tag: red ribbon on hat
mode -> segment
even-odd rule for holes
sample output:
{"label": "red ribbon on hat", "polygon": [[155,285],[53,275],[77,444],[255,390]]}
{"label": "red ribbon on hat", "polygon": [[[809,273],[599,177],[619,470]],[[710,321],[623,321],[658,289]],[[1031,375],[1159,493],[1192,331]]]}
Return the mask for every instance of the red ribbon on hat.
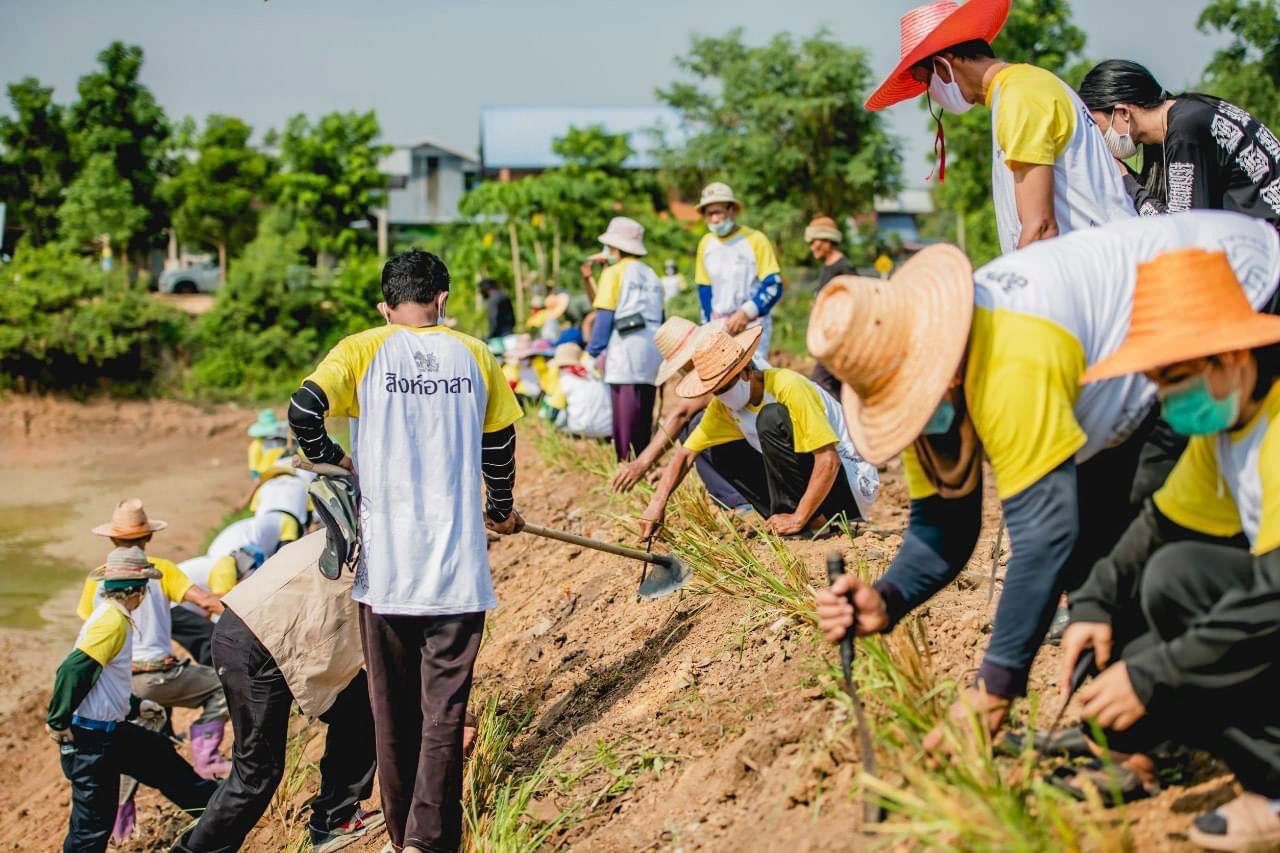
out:
{"label": "red ribbon on hat", "polygon": [[945,183],[946,165],[946,145],[943,125],[941,120],[942,112],[941,108],[936,115],[933,111],[931,99],[926,92],[927,108],[931,117],[935,120],[936,128],[934,151],[937,162],[934,170],[927,176],[925,180],[932,180],[934,173],[938,173],[938,183]]}

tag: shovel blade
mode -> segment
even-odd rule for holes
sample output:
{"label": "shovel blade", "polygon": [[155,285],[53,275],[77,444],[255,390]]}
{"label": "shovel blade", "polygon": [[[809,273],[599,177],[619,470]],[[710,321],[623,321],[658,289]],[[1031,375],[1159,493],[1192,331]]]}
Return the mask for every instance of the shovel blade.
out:
{"label": "shovel blade", "polygon": [[650,567],[638,590],[639,597],[645,600],[655,600],[675,592],[682,588],[692,573],[678,558],[668,555],[657,559]]}

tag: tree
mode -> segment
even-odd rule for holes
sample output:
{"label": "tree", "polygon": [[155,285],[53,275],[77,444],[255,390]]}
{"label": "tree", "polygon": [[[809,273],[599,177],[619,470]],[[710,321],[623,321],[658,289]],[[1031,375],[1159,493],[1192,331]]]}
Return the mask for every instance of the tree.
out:
{"label": "tree", "polygon": [[[976,266],[992,259],[1000,254],[991,185],[992,153],[990,110],[977,107],[964,115],[943,115],[948,166],[945,180],[935,185],[933,196],[936,208],[942,212],[931,224],[938,234],[961,244]],[[1072,21],[1069,3],[1065,0],[1014,0],[1008,20],[993,45],[994,52],[1002,60],[1032,64],[1053,72],[1074,85],[1090,67],[1083,57],[1086,35]]]}
{"label": "tree", "polygon": [[114,171],[131,193],[131,207],[141,209],[145,215],[143,222],[131,231],[130,251],[138,253],[158,244],[168,221],[167,207],[158,192],[160,183],[173,168],[169,157],[170,127],[167,117],[148,88],[138,81],[144,58],[142,48],[114,42],[97,55],[101,69],[81,77],[78,86],[79,99],[69,109],[69,127],[72,133],[73,150],[79,163],[87,163],[98,154],[108,156]]}
{"label": "tree", "polygon": [[222,279],[226,279],[229,252],[238,253],[256,234],[258,219],[258,201],[266,189],[271,173],[271,163],[267,156],[250,146],[251,128],[238,118],[212,114],[207,120],[203,132],[192,143],[195,157],[184,161],[176,176],[164,185],[162,194],[172,206],[172,218],[180,238],[216,247]]}
{"label": "tree", "polygon": [[290,119],[280,137],[282,170],[276,180],[277,201],[295,214],[306,228],[309,246],[326,262],[353,249],[359,240],[352,223],[367,219],[372,208],[382,205],[387,180],[378,167],[379,160],[390,151],[390,147],[374,144],[381,131],[375,113],[329,113],[313,125],[301,113]]}
{"label": "tree", "polygon": [[769,231],[774,238],[795,237],[781,244],[798,252],[800,234],[808,218],[817,214],[848,216],[871,209],[876,196],[898,191],[902,166],[897,147],[884,129],[882,117],[862,109],[862,102],[873,81],[865,50],[840,44],[824,29],[798,43],[783,33],[758,48],[744,44],[740,28],[720,38],[694,37],[688,56],[677,58],[677,65],[694,80],[676,83],[657,92],[659,98],[680,112],[690,133],[682,147],[665,149],[665,164],[686,197],[696,197],[699,186],[712,179],[726,179],[752,213],[752,223]]}
{"label": "tree", "polygon": [[65,124],[65,110],[52,101],[52,87],[44,87],[32,76],[7,86],[14,116],[0,116],[0,199],[6,202],[10,219],[24,230],[26,239],[38,247],[56,238],[58,230],[57,208],[62,203],[62,194],[74,175],[69,138]]}
{"label": "tree", "polygon": [[135,202],[129,183],[117,173],[114,163],[109,154],[99,153],[93,155],[67,190],[65,198],[58,212],[61,236],[69,242],[81,245],[96,241],[103,235],[107,235],[116,247],[125,247],[148,219],[147,211]]}
{"label": "tree", "polygon": [[1228,32],[1233,39],[1226,47],[1216,52],[1204,72],[1204,89],[1242,107],[1272,129],[1280,132],[1280,8],[1274,0],[1213,0],[1202,13],[1198,21],[1200,31]]}

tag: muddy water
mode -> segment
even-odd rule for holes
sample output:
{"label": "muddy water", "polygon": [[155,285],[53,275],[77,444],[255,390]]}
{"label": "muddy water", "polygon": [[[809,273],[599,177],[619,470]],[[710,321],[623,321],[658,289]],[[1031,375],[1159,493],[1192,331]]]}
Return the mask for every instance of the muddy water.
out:
{"label": "muddy water", "polygon": [[69,504],[46,504],[31,506],[0,506],[0,627],[35,629],[47,623],[40,613],[41,606],[56,593],[62,591],[82,577],[84,567],[50,555],[44,548],[47,542],[41,540],[40,534],[55,529],[69,509]]}

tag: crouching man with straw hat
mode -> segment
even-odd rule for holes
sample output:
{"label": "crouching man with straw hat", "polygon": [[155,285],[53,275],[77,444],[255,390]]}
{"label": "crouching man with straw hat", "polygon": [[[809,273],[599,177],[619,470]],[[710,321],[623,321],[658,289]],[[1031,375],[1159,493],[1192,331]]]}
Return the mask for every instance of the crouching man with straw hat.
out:
{"label": "crouching man with straw hat", "polygon": [[841,516],[851,521],[865,516],[879,489],[877,468],[864,462],[854,449],[838,403],[808,379],[789,369],[760,369],[751,362],[764,330],[757,326],[733,336],[722,330],[710,333],[693,354],[693,370],[676,386],[679,396],[689,399],[712,395],[701,422],[673,456],[643,516],[642,536],[650,539],[662,526],[667,501],[701,454],[712,454],[715,467],[756,509],[774,533],[786,536],[818,531]]}
{"label": "crouching man with straw hat", "polygon": [[[1097,559],[1108,552],[1137,513],[1129,498],[1143,443],[1154,419],[1155,386],[1142,376],[1117,377],[1080,388],[1085,368],[1113,353],[1124,338],[1138,265],[1170,250],[1194,248],[1225,252],[1251,304],[1264,304],[1280,278],[1280,235],[1264,223],[1223,211],[1196,211],[1166,217],[1136,218],[1034,244],[972,273],[966,256],[954,246],[931,246],[908,261],[890,282],[849,277],[833,280],[815,302],[808,337],[809,349],[845,383],[844,404],[854,442],[867,460],[884,462],[901,452],[911,501],[910,523],[901,548],[884,577],[867,586],[848,576],[817,596],[821,629],[836,643],[855,622],[858,635],[885,632],[961,573],[974,549],[981,526],[982,453],[991,461],[1013,552],[975,689],[951,709],[957,718],[978,709],[993,733],[1004,722],[1011,699],[1025,694],[1030,666],[1047,630],[1061,591],[1078,589]],[[925,742],[935,748],[944,734],[939,726]]]}
{"label": "crouching man with straw hat", "polygon": [[1280,693],[1280,381],[1280,318],[1253,312],[1224,253],[1189,250],[1169,253],[1140,267],[1128,335],[1117,351],[1088,370],[1080,381],[1090,384],[1140,372],[1157,385],[1162,414],[1173,430],[1191,440],[1169,478],[1071,600],[1072,623],[1064,636],[1062,672],[1069,675],[1080,652],[1091,647],[1103,672],[1080,691],[1084,714],[1101,724],[1119,771],[1106,774],[1099,766],[1082,772],[1106,793],[1114,786],[1137,793],[1158,787],[1152,764],[1142,756],[1166,740],[1210,750],[1229,766],[1246,792],[1225,806],[1195,819],[1190,840],[1212,850],[1243,850],[1280,845],[1280,734],[1274,700]]}
{"label": "crouching man with straw hat", "polygon": [[183,810],[193,815],[203,808],[216,788],[216,782],[200,778],[174,750],[166,737],[125,720],[133,713],[164,713],[155,703],[140,701],[131,695],[131,668],[134,627],[133,615],[148,596],[148,584],[162,576],[139,547],[118,547],[109,553],[106,563],[90,573],[93,580],[102,582],[103,596],[87,617],[70,654],[58,668],[46,720],[47,733],[59,745],[62,771],[73,787],[69,830],[63,845],[64,853],[92,853],[107,849],[117,811],[121,773],[159,790]]}

